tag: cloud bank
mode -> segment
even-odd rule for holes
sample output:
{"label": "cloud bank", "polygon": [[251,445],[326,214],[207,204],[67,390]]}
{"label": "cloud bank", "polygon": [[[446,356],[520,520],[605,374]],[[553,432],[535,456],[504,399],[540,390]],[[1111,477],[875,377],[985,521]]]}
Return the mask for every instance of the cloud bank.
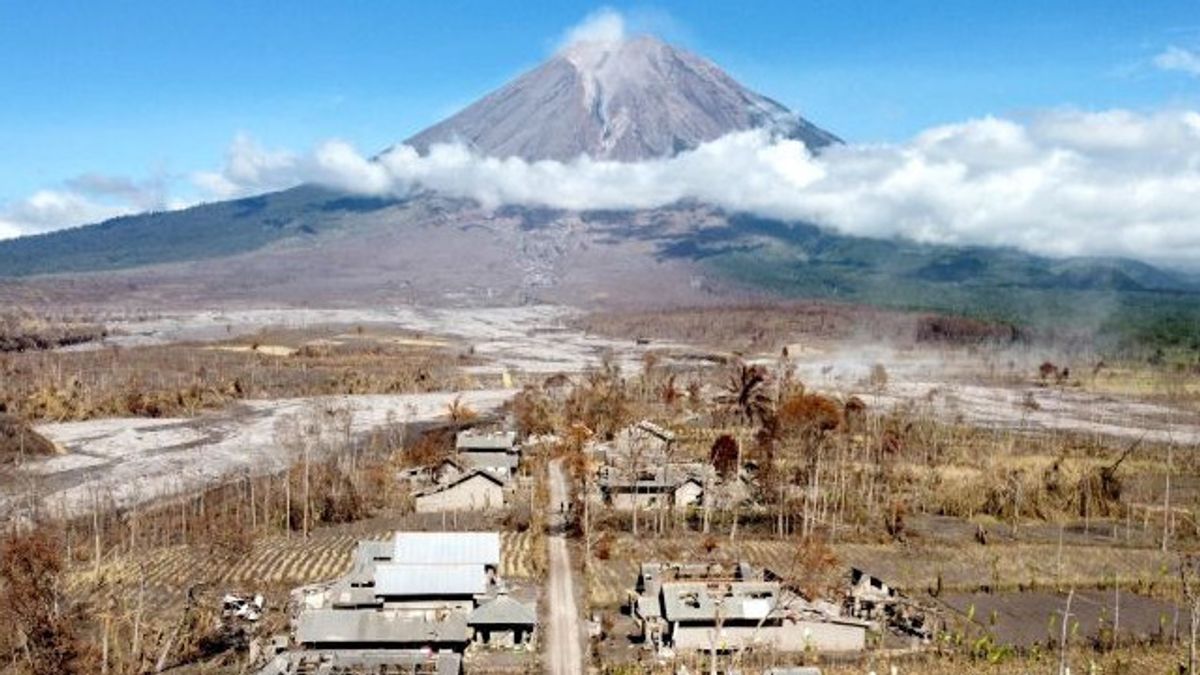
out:
{"label": "cloud bank", "polygon": [[1200,260],[1200,112],[1184,111],[1146,115],[1118,110],[1103,112],[1055,111],[1020,122],[992,117],[929,129],[904,144],[850,145],[830,148],[815,157],[798,141],[772,139],[760,132],[735,133],[669,159],[629,164],[580,158],[569,163],[481,157],[457,145],[434,146],[426,157],[403,145],[372,160],[342,141],[332,141],[304,156],[275,154],[239,141],[222,178],[236,195],[308,180],[364,194],[404,196],[423,189],[476,200],[488,207],[511,204],[571,209],[641,209],[694,200],[770,217],[810,221],[848,234],[876,237],[901,236],[928,243],[1002,245],[1052,255],[1121,255],[1160,261]]}
{"label": "cloud bank", "polygon": [[[907,238],[932,243],[1012,246],[1047,255],[1121,255],[1161,262],[1184,263],[1200,259],[1200,113],[1188,110],[1143,114],[1122,110],[1090,112],[1064,110],[1043,113],[1021,121],[988,117],[929,129],[904,143],[838,146],[814,156],[800,143],[755,132],[732,134],[671,158],[630,164],[581,158],[568,163],[481,157],[457,145],[434,146],[425,157],[403,145],[372,159],[343,141],[330,141],[305,154],[266,149],[244,136],[233,141],[224,168],[192,177],[205,199],[232,199],[310,181],[361,194],[406,196],[425,189],[475,200],[488,207],[510,204],[570,209],[641,209],[694,200],[769,217],[813,222],[851,235]],[[0,235],[46,227],[45,222],[88,208],[56,194],[39,198],[40,207],[11,207],[0,216]]]}

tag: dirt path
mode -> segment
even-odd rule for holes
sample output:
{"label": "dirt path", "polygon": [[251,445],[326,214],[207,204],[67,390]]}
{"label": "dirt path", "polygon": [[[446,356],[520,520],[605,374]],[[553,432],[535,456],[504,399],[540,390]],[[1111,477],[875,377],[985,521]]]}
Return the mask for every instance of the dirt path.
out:
{"label": "dirt path", "polygon": [[581,643],[582,632],[567,541],[563,533],[564,517],[561,512],[561,505],[567,502],[567,493],[565,479],[560,461],[556,460],[549,465],[550,495],[550,516],[549,523],[551,535],[548,540],[550,570],[549,585],[549,615],[547,623],[547,671],[552,674],[580,674],[584,672]]}

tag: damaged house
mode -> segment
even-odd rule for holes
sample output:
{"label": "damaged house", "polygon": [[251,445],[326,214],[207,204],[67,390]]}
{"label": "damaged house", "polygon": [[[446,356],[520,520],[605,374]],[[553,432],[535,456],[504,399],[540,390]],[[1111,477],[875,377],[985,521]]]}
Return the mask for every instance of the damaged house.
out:
{"label": "damaged house", "polygon": [[603,469],[597,484],[604,503],[618,510],[631,510],[665,506],[669,508],[697,506],[703,503],[706,483],[712,484],[704,475],[705,467],[698,465],[685,465],[675,464],[631,472],[609,467]]}
{"label": "damaged house", "polygon": [[783,652],[815,651],[834,652],[854,652],[865,648],[868,622],[841,615],[840,608],[829,603],[809,601],[767,573],[756,572],[747,565],[738,565],[731,573],[718,566],[694,566],[647,563],[642,565],[636,588],[629,595],[632,614],[639,624],[646,644],[650,648],[669,647],[676,650],[729,652],[744,649],[759,649]]}

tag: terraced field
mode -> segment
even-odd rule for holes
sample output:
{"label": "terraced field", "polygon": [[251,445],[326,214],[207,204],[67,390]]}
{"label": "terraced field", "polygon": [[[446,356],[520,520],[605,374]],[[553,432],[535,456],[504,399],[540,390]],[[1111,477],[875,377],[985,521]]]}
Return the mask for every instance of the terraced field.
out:
{"label": "terraced field", "polygon": [[[218,592],[263,592],[280,603],[291,588],[336,578],[348,568],[353,549],[359,539],[386,539],[390,534],[391,528],[380,527],[371,532],[316,533],[307,540],[295,533],[292,537],[272,536],[255,542],[247,552],[237,555],[201,546],[181,545],[162,548],[141,554],[122,556],[101,566],[98,575],[93,568],[81,569],[71,576],[68,591],[97,599],[111,596],[128,598],[136,596],[140,580],[144,578],[146,586],[156,599],[156,609],[168,612],[182,607],[189,589]],[[529,581],[539,577],[537,558],[531,532],[503,532],[501,536],[501,576],[514,581]]]}

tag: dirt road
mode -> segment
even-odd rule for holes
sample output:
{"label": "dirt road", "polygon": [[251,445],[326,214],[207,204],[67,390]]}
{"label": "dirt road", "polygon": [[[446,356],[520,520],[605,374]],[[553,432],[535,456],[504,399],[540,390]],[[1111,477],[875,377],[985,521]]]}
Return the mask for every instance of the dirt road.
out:
{"label": "dirt road", "polygon": [[580,674],[584,672],[581,643],[583,634],[576,599],[573,574],[567,540],[563,532],[564,519],[561,506],[567,502],[566,483],[560,460],[556,460],[549,465],[550,495],[550,507],[548,551],[550,569],[549,588],[549,615],[547,623],[547,652],[546,661],[547,671],[553,675],[566,674]]}

